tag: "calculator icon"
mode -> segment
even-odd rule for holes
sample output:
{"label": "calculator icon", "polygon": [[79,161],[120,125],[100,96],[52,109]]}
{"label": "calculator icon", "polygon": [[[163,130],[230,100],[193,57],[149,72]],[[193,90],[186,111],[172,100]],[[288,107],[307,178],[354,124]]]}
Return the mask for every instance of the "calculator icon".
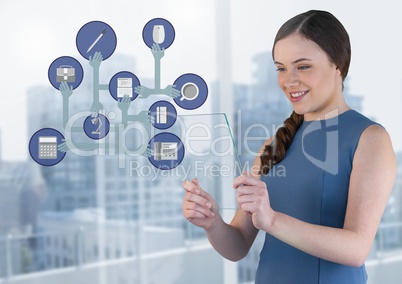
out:
{"label": "calculator icon", "polygon": [[39,142],[38,147],[39,147],[38,151],[39,155],[39,159],[57,159],[57,137],[55,136],[40,136],[39,138]]}

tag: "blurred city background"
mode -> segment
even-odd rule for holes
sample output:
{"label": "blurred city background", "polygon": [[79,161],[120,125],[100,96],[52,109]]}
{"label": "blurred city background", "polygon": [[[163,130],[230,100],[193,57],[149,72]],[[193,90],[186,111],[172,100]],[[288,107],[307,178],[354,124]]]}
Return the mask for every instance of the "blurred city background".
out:
{"label": "blurred city background", "polygon": [[[349,106],[384,125],[391,134],[398,161],[398,172],[394,187],[366,264],[370,284],[402,283],[402,208],[401,97],[402,73],[398,66],[402,59],[392,55],[402,48],[400,41],[384,41],[395,37],[388,30],[390,14],[396,13],[392,2],[384,1],[380,4],[365,4],[365,13],[359,13],[361,5],[342,1],[336,4],[324,1],[251,1],[248,5],[240,1],[170,1],[155,0],[142,2],[72,1],[55,5],[53,1],[5,1],[0,2],[0,22],[14,47],[2,47],[4,64],[0,72],[3,91],[0,106],[0,283],[62,283],[149,284],[213,283],[220,284],[253,283],[263,238],[260,234],[248,255],[238,263],[225,260],[211,248],[202,229],[196,228],[183,218],[181,208],[184,193],[181,182],[194,176],[182,173],[156,177],[134,175],[130,168],[133,163],[151,166],[145,157],[126,157],[123,168],[115,155],[80,156],[70,152],[58,165],[50,167],[39,166],[30,157],[28,151],[29,138],[38,130],[45,127],[55,128],[63,134],[62,97],[47,81],[47,68],[56,57],[67,55],[75,57],[84,67],[84,80],[71,97],[70,115],[90,108],[92,100],[92,70],[86,60],[80,57],[75,47],[75,36],[81,26],[92,20],[101,20],[112,26],[117,34],[117,48],[114,54],[100,66],[100,83],[107,83],[116,72],[130,70],[147,86],[153,86],[153,60],[151,52],[142,41],[141,32],[146,22],[153,18],[162,17],[170,21],[176,29],[176,38],[162,60],[162,86],[170,84],[183,73],[193,72],[204,78],[209,87],[209,96],[205,105],[193,112],[177,108],[180,115],[215,113],[227,113],[242,166],[251,163],[262,142],[274,133],[291,111],[291,106],[277,85],[275,68],[272,62],[271,47],[275,32],[285,20],[298,13],[311,9],[327,9],[339,18],[349,32],[352,42],[352,66],[343,91]],[[219,202],[224,219],[229,221],[235,212],[236,205],[231,184],[238,171],[235,166],[236,155],[203,157],[206,164],[231,166],[229,176],[199,176],[200,182]],[[107,113],[116,112],[114,123],[119,123],[120,109],[107,91],[101,91],[100,98]],[[129,113],[138,113],[162,97],[151,97],[147,99],[135,99],[130,108]],[[371,19],[384,10],[384,21],[374,26]],[[134,134],[128,134],[126,142],[134,148],[138,141]],[[196,158],[188,155],[183,165],[194,165]],[[208,122],[212,126],[225,121],[220,117]],[[373,36],[365,41],[365,33]]]}

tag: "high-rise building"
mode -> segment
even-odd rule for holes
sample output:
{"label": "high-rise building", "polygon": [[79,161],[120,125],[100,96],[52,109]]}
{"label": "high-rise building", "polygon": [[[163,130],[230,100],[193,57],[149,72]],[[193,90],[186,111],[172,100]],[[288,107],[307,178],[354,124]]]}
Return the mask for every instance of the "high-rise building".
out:
{"label": "high-rise building", "polygon": [[396,153],[397,163],[397,173],[393,188],[391,194],[389,198],[388,203],[381,220],[380,228],[378,232],[378,238],[377,249],[383,251],[387,251],[402,247],[402,228],[401,224],[402,220],[402,153]]}
{"label": "high-rise building", "polygon": [[0,278],[7,277],[13,274],[17,274],[29,270],[24,260],[25,254],[23,253],[27,251],[28,243],[21,241],[15,236],[25,233],[24,214],[26,212],[20,205],[27,192],[27,186],[31,181],[29,177],[28,164],[25,162],[3,162],[3,165],[0,169],[0,217],[0,249]]}
{"label": "high-rise building", "polygon": [[2,163],[2,144],[1,143],[2,139],[1,130],[0,131],[0,169],[1,171]]}
{"label": "high-rise building", "polygon": [[377,247],[379,250],[390,251],[402,248],[402,228],[401,224],[402,220],[402,152],[396,152],[397,168],[397,172],[393,188],[391,194],[389,198],[388,203],[383,215],[378,233],[377,243]]}
{"label": "high-rise building", "polygon": [[[197,233],[182,216],[181,204],[184,192],[180,185],[185,176],[174,171],[165,174],[151,165],[146,157],[121,154],[122,147],[116,148],[113,145],[117,140],[119,128],[121,113],[116,101],[109,95],[108,91],[100,91],[100,100],[111,123],[111,130],[105,139],[106,149],[98,151],[97,155],[89,156],[82,156],[70,151],[60,163],[51,167],[40,167],[40,173],[46,183],[47,193],[40,212],[36,212],[39,220],[35,232],[47,237],[59,229],[69,227],[72,222],[69,218],[78,210],[102,210],[105,221],[109,224],[116,222],[127,222],[138,228],[159,228],[159,232],[148,238],[147,249],[142,253],[148,253],[177,246],[178,238],[173,242],[170,236],[180,231],[182,236],[192,239],[205,239],[205,234]],[[28,93],[28,118],[29,136],[39,129],[46,127],[54,128],[64,133],[62,122],[63,115],[61,94],[51,87],[38,86],[30,89]],[[70,266],[74,259],[75,251],[54,249],[41,237],[37,247],[33,248],[37,271]],[[74,92],[70,99],[70,117],[76,113],[90,108],[92,95],[92,70],[87,66],[89,62],[82,62],[85,76],[83,82]],[[106,84],[114,74],[123,70],[132,70],[135,65],[131,57],[116,55],[102,63],[100,70],[100,83]],[[104,260],[108,258],[108,242],[103,234],[98,233],[105,226],[102,220],[88,222],[84,221],[80,224],[84,227],[91,225],[97,233],[90,236],[83,236],[97,245],[97,260]],[[149,108],[161,96],[151,96],[146,99],[137,98],[130,105],[129,114],[136,114]],[[133,126],[123,138],[124,147],[131,150],[140,146],[143,141]],[[74,144],[89,140],[83,131],[73,135]],[[151,81],[136,74],[143,85],[151,87]],[[145,134],[147,143],[157,131],[151,129]],[[73,126],[80,127],[85,117],[76,121]],[[74,215],[74,224],[78,224],[81,215]],[[92,249],[83,253],[95,257]],[[123,252],[117,253],[118,249],[112,254],[123,256]],[[66,240],[67,244],[74,241],[74,238]],[[114,66],[119,66],[120,70],[116,70]],[[180,245],[185,245],[182,239]],[[43,250],[48,247],[50,251]],[[84,234],[89,230],[83,230]]]}

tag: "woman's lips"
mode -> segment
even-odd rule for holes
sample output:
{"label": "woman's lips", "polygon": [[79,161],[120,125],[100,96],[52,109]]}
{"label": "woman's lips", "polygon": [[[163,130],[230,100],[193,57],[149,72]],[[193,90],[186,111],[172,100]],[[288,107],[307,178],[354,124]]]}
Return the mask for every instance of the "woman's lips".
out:
{"label": "woman's lips", "polygon": [[306,91],[297,91],[289,92],[290,96],[290,101],[293,102],[297,102],[301,100],[306,96],[309,91],[308,90]]}

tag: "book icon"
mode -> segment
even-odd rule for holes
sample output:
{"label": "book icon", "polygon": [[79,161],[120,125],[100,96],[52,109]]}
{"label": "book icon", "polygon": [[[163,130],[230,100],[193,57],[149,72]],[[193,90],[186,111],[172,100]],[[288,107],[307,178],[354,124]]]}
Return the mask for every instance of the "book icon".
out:
{"label": "book icon", "polygon": [[156,112],[157,110],[156,117],[156,123],[161,124],[167,124],[167,117],[168,111],[166,106],[159,106],[161,107],[157,107]]}
{"label": "book icon", "polygon": [[117,97],[119,98],[123,98],[124,96],[133,97],[132,78],[118,78],[117,81]]}

